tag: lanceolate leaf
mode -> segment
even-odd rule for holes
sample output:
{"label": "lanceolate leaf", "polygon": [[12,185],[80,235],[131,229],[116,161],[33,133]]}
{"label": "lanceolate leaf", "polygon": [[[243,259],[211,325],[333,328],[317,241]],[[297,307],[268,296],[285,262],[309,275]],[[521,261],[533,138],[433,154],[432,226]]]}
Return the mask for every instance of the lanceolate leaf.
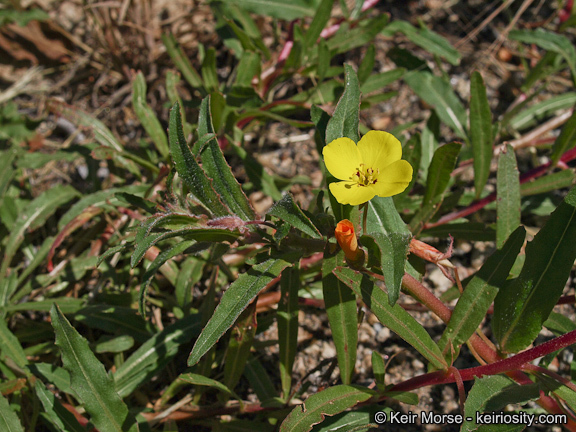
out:
{"label": "lanceolate leaf", "polygon": [[466,122],[466,112],[464,108],[448,82],[443,79],[428,72],[413,71],[404,76],[404,80],[416,93],[421,98],[426,102],[434,107],[436,112],[442,121],[446,124],[461,138],[468,140],[468,136],[465,128]]}
{"label": "lanceolate leaf", "polygon": [[4,318],[0,322],[0,358],[3,360],[9,358],[18,366],[22,368],[28,363],[25,353],[20,343],[15,335],[9,329]]}
{"label": "lanceolate leaf", "polygon": [[234,282],[230,286],[225,292],[214,314],[203,330],[192,350],[188,359],[188,365],[195,365],[200,359],[220,338],[230,327],[239,315],[265,286],[281,273],[284,268],[288,267],[290,263],[283,259],[275,258],[271,258],[251,268]]}
{"label": "lanceolate leaf", "polygon": [[514,150],[510,145],[507,145],[506,151],[500,154],[498,162],[497,185],[497,247],[500,249],[508,237],[520,224],[520,212],[521,212],[519,175]]}
{"label": "lanceolate leaf", "polygon": [[132,98],[134,109],[142,125],[154,143],[163,158],[167,158],[169,153],[168,142],[164,131],[156,115],[150,106],[146,103],[146,92],[147,88],[145,78],[141,71],[135,77],[133,83],[133,93]]}
{"label": "lanceolate leaf", "polygon": [[476,199],[480,196],[490,174],[490,164],[492,156],[492,124],[491,113],[486,94],[486,89],[482,77],[479,72],[476,71],[472,74],[470,88],[470,138],[474,156],[474,182],[476,194]]}
{"label": "lanceolate leaf", "polygon": [[200,314],[192,314],[181,319],[151,338],[139,348],[119,367],[114,375],[116,390],[121,397],[127,397],[139,386],[143,384],[162,371],[178,352],[179,347],[198,336],[202,327]]}
{"label": "lanceolate leaf", "polygon": [[456,164],[459,152],[461,148],[461,144],[453,142],[439,147],[435,152],[429,167],[425,194],[422,201],[422,207],[410,222],[410,228],[413,233],[419,231],[425,222],[431,219],[438,209],[443,199],[444,193],[449,183],[451,174]]}
{"label": "lanceolate leaf", "polygon": [[558,53],[565,59],[572,73],[573,78],[576,83],[576,50],[572,42],[565,36],[547,31],[541,28],[537,28],[536,30],[514,30],[509,33],[509,38],[515,40],[530,44],[536,44],[544,49]]}
{"label": "lanceolate leaf", "polygon": [[544,193],[563,188],[572,186],[574,182],[575,176],[573,171],[569,169],[543,176],[531,182],[524,183],[520,185],[520,192],[522,196],[527,196]]}
{"label": "lanceolate leaf", "polygon": [[308,30],[305,34],[303,38],[303,45],[305,49],[311,48],[317,41],[320,36],[320,34],[328,22],[330,18],[331,13],[334,0],[322,0],[322,1],[316,10],[316,12]]}
{"label": "lanceolate leaf", "polygon": [[504,288],[506,280],[523,244],[525,236],[525,231],[523,227],[519,227],[510,237],[502,249],[498,250],[489,257],[481,268],[467,285],[454,309],[450,320],[438,344],[445,355],[447,362],[451,364],[458,354],[459,346],[467,341],[481,323],[499,290]]}
{"label": "lanceolate leaf", "polygon": [[282,273],[281,282],[281,299],[278,305],[277,316],[279,351],[279,362],[282,385],[283,398],[287,399],[290,395],[292,376],[292,370],[297,350],[298,322],[298,293],[300,286],[300,272],[296,265],[294,267],[285,269]]}
{"label": "lanceolate leaf", "polygon": [[306,0],[296,0],[289,2],[282,0],[228,0],[227,4],[236,5],[256,14],[264,15],[283,20],[292,20],[314,15],[317,9],[319,1],[317,0],[310,1]]}
{"label": "lanceolate leaf", "polygon": [[353,385],[338,385],[329,388],[309,397],[302,405],[294,408],[281,425],[280,432],[309,432],[313,426],[322,422],[326,416],[333,416],[369,399],[377,393],[367,388]]}
{"label": "lanceolate leaf", "polygon": [[0,430],[8,432],[24,432],[24,430],[17,415],[11,407],[7,399],[0,393]]}
{"label": "lanceolate leaf", "polygon": [[71,374],[71,387],[74,391],[86,410],[95,426],[102,431],[137,431],[138,427],[136,421],[129,412],[127,406],[116,392],[114,380],[108,376],[103,366],[96,358],[90,349],[87,342],[70,324],[55,304],[51,310],[52,325],[56,334],[56,344],[60,347],[64,366]]}
{"label": "lanceolate leaf", "polygon": [[333,273],[334,268],[344,263],[344,253],[341,249],[336,255],[329,253],[331,244],[327,243],[322,265],[322,285],[326,310],[336,350],[341,379],[344,384],[350,384],[354,372],[357,355],[358,329],[356,296],[352,290],[338,279]]}
{"label": "lanceolate leaf", "polygon": [[[244,220],[254,220],[255,214],[248,200],[226,161],[217,141],[214,137],[207,142],[201,152],[202,167],[208,177],[212,179],[214,189],[219,194],[221,199],[235,215]],[[213,133],[212,119],[210,113],[210,97],[206,97],[202,102],[200,109],[201,115],[199,119],[199,131],[206,131],[206,133]]]}
{"label": "lanceolate leaf", "polygon": [[387,293],[373,282],[368,276],[345,267],[339,267],[334,270],[334,274],[357,294],[382,323],[412,346],[431,362],[434,367],[438,369],[445,369],[447,365],[439,348],[424,328],[407,312],[399,305],[390,306]]}
{"label": "lanceolate leaf", "polygon": [[316,227],[294,201],[291,194],[287,193],[281,200],[274,204],[274,206],[267,213],[278,218],[281,220],[286,222],[313,238],[319,239],[323,237]]}
{"label": "lanceolate leaf", "polygon": [[393,305],[398,298],[401,287],[402,278],[405,271],[405,264],[409,245],[411,238],[410,232],[396,210],[393,200],[389,197],[384,198],[380,197],[376,197],[368,202],[368,208],[364,211],[368,211],[367,218],[366,234],[373,239],[380,250],[380,262],[382,271],[385,279],[389,297],[390,304]]}
{"label": "lanceolate leaf", "polygon": [[176,101],[170,112],[169,137],[170,149],[177,172],[188,187],[196,199],[210,212],[216,216],[223,216],[231,213],[223,203],[214,189],[211,181],[196,161],[189,148],[183,135],[182,124],[179,105]]}
{"label": "lanceolate leaf", "polygon": [[504,352],[516,352],[528,346],[536,337],[562,292],[576,257],[576,188],[573,188],[564,200],[552,214],[546,224],[526,247],[526,259],[520,275],[498,294],[495,300],[493,322],[494,333]]}
{"label": "lanceolate leaf", "polygon": [[50,216],[62,205],[79,195],[79,192],[71,186],[55,186],[42,194],[29,203],[21,210],[19,218],[12,228],[5,246],[2,264],[0,271],[0,278],[5,277],[8,268],[18,248],[23,241],[25,233],[29,230],[34,230],[43,225]]}
{"label": "lanceolate leaf", "polygon": [[327,144],[336,139],[342,137],[347,137],[351,139],[355,142],[359,142],[359,134],[358,130],[359,124],[359,111],[360,95],[358,79],[352,66],[345,64],[345,90],[337,105],[333,115],[326,128],[326,142]]}
{"label": "lanceolate leaf", "polygon": [[64,408],[60,402],[53,393],[48,390],[44,384],[40,380],[36,380],[35,385],[35,391],[38,398],[41,402],[44,409],[44,412],[52,422],[54,424],[62,431],[71,432],[85,432],[86,430],[78,421],[71,412]]}
{"label": "lanceolate leaf", "polygon": [[552,151],[551,160],[551,164],[554,164],[558,162],[563,153],[572,148],[576,145],[576,110],[574,110],[570,118],[563,127],[561,133],[555,141]]}

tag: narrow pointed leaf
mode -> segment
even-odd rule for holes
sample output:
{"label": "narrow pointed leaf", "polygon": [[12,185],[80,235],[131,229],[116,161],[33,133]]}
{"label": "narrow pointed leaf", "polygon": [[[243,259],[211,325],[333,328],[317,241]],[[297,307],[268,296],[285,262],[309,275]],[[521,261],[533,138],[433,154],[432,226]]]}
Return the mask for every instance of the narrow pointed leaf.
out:
{"label": "narrow pointed leaf", "polygon": [[208,211],[217,216],[223,216],[230,213],[214,189],[211,181],[196,161],[189,148],[183,134],[182,124],[179,105],[176,101],[170,112],[169,137],[170,149],[177,172],[188,187],[194,196]]}
{"label": "narrow pointed leaf", "polygon": [[9,403],[7,399],[0,393],[0,429],[4,432],[24,432],[24,430],[17,415],[12,408]]}
{"label": "narrow pointed leaf", "polygon": [[439,208],[444,196],[445,191],[449,183],[450,179],[458,158],[458,155],[462,146],[460,143],[453,142],[439,147],[435,152],[429,167],[425,193],[422,202],[421,208],[410,222],[410,228],[412,232],[416,232],[420,230],[423,224],[430,220]]}
{"label": "narrow pointed leaf", "polygon": [[525,231],[523,227],[519,227],[508,239],[502,249],[496,251],[489,257],[481,268],[467,285],[454,309],[450,320],[438,344],[439,348],[444,352],[447,362],[451,364],[458,354],[459,346],[467,341],[480,325],[499,290],[504,288],[511,269],[523,244],[525,236]]}
{"label": "narrow pointed leaf", "polygon": [[502,124],[508,126],[514,130],[521,131],[541,123],[547,118],[561,110],[573,108],[576,103],[576,92],[568,92],[555,96],[524,109],[504,123]]}
{"label": "narrow pointed leaf", "polygon": [[567,279],[576,258],[576,188],[573,188],[551,216],[544,226],[527,246],[525,263],[518,277],[499,293],[495,300],[493,322],[494,333],[504,352],[516,352],[528,346],[535,339],[563,291]]}
{"label": "narrow pointed leaf", "polygon": [[531,182],[524,183],[520,185],[520,192],[522,196],[529,196],[548,192],[572,186],[574,182],[575,176],[574,172],[569,169],[555,173],[546,175]]}
{"label": "narrow pointed leaf", "polygon": [[[214,137],[207,142],[201,152],[202,167],[207,176],[212,179],[213,186],[220,198],[234,214],[246,221],[255,219],[255,214],[246,196],[231,170],[223,155],[217,140]],[[199,130],[205,130],[209,133],[213,133],[212,119],[209,110],[210,102],[210,98],[208,97],[203,100],[200,108],[201,116],[199,120]]]}
{"label": "narrow pointed leaf", "polygon": [[338,254],[329,254],[331,243],[327,243],[322,265],[322,283],[325,306],[336,350],[341,379],[344,384],[350,384],[354,372],[357,355],[358,327],[356,296],[352,290],[342,282],[333,274],[333,270],[345,262],[344,252],[340,250]]}
{"label": "narrow pointed leaf", "polygon": [[294,201],[291,194],[287,192],[281,200],[274,204],[267,213],[274,216],[283,221],[284,221],[313,238],[321,239],[322,235],[311,221]]}
{"label": "narrow pointed leaf", "polygon": [[520,215],[521,211],[520,192],[519,174],[514,151],[510,145],[507,145],[506,151],[501,153],[498,161],[497,184],[497,247],[501,248],[510,234],[520,225]]}
{"label": "narrow pointed leaf", "polygon": [[490,173],[490,165],[493,150],[492,147],[493,142],[492,135],[492,124],[491,113],[486,94],[486,89],[482,77],[479,72],[476,71],[472,74],[470,88],[470,139],[474,156],[473,162],[474,170],[474,182],[476,194],[476,198],[480,197]]}
{"label": "narrow pointed leaf", "polygon": [[322,0],[322,1],[317,8],[313,19],[308,30],[305,34],[303,38],[303,45],[305,49],[309,49],[315,45],[323,29],[324,29],[330,18],[334,0]]}
{"label": "narrow pointed leaf", "polygon": [[447,365],[439,348],[425,329],[407,312],[399,305],[390,306],[387,293],[378,286],[367,276],[348,268],[339,267],[334,270],[334,274],[357,294],[382,323],[417,350],[421,354],[430,361],[433,366],[438,369],[445,369]]}
{"label": "narrow pointed leaf", "polygon": [[117,370],[114,374],[114,379],[116,390],[121,397],[127,397],[139,386],[147,382],[162,371],[166,366],[177,354],[180,346],[197,337],[202,327],[200,314],[191,314],[172,324],[156,335],[152,337],[132,354]]}
{"label": "narrow pointed leaf", "polygon": [[241,398],[233,392],[230,388],[216,380],[198,374],[192,373],[181,374],[177,379],[180,381],[193,385],[206,386],[214,388],[237,399],[237,400],[241,400]]}
{"label": "narrow pointed leaf", "polygon": [[413,71],[403,76],[406,82],[422,100],[433,106],[439,118],[455,132],[462,139],[468,140],[468,137],[465,126],[467,122],[466,112],[460,101],[454,92],[451,85],[443,79],[428,72]]}
{"label": "narrow pointed leaf", "polygon": [[514,30],[509,33],[509,38],[511,39],[530,44],[534,44],[546,50],[555,52],[561,55],[567,63],[571,71],[574,80],[576,83],[576,49],[574,46],[572,41],[565,36],[555,33],[547,31],[542,28],[538,28],[534,30]]}
{"label": "narrow pointed leaf", "polygon": [[329,388],[309,397],[302,405],[295,407],[285,419],[280,427],[280,432],[307,432],[311,430],[313,426],[322,422],[326,416],[333,416],[369,399],[377,393],[365,387],[350,385],[338,385]]}
{"label": "narrow pointed leaf", "polygon": [[86,432],[86,428],[81,425],[71,412],[64,408],[60,402],[53,393],[48,390],[44,384],[40,380],[36,380],[35,387],[35,392],[44,409],[44,413],[59,430],[65,432]]}
{"label": "narrow pointed leaf", "polygon": [[263,288],[281,273],[283,269],[289,266],[290,262],[277,258],[271,258],[251,268],[245,273],[239,276],[237,280],[233,282],[225,292],[211,319],[204,328],[193,348],[188,359],[188,365],[195,365],[200,359],[220,338],[231,326],[241,313]]}
{"label": "narrow pointed leaf", "polygon": [[333,115],[328,124],[326,130],[326,143],[328,144],[334,140],[341,137],[347,137],[351,139],[355,142],[359,142],[359,134],[358,130],[359,124],[359,115],[360,93],[357,75],[352,66],[345,64],[345,89],[337,105]]}
{"label": "narrow pointed leaf", "polygon": [[10,331],[4,319],[0,320],[0,358],[3,359],[9,358],[18,366],[22,368],[29,362],[22,347],[16,336]]}
{"label": "narrow pointed leaf", "polygon": [[297,350],[298,322],[298,293],[300,285],[300,274],[299,270],[296,266],[283,270],[281,278],[281,299],[278,305],[277,316],[279,351],[279,363],[283,396],[286,400],[290,394],[292,379],[292,370]]}
{"label": "narrow pointed leaf", "polygon": [[405,270],[405,266],[409,244],[412,237],[410,232],[398,213],[391,197],[376,197],[368,202],[367,227],[366,225],[367,235],[372,238],[380,250],[380,263],[388,291],[390,304],[393,305],[398,298],[401,287],[402,280]]}
{"label": "narrow pointed leaf", "polygon": [[133,88],[132,101],[134,110],[142,125],[154,143],[158,151],[165,160],[168,156],[169,152],[166,134],[161,125],[156,115],[150,106],[146,103],[146,94],[147,88],[145,78],[141,71],[135,77],[133,83]]}
{"label": "narrow pointed leaf", "polygon": [[104,431],[137,431],[138,427],[136,421],[129,412],[126,405],[115,390],[114,380],[108,376],[103,366],[96,358],[90,349],[87,342],[70,324],[55,304],[51,310],[51,317],[56,336],[56,345],[60,347],[64,366],[71,374],[71,386],[97,428]]}
{"label": "narrow pointed leaf", "polygon": [[34,230],[44,225],[48,218],[53,215],[59,207],[65,204],[74,198],[80,195],[78,191],[70,186],[55,186],[42,194],[30,202],[21,210],[19,218],[11,229],[10,234],[5,244],[4,253],[0,274],[0,278],[5,277],[8,268],[18,248],[23,243],[26,232]]}
{"label": "narrow pointed leaf", "polygon": [[315,0],[311,1],[307,0],[295,0],[288,2],[281,0],[228,0],[227,5],[235,5],[254,13],[284,20],[292,20],[314,15],[317,9],[319,1]]}
{"label": "narrow pointed leaf", "polygon": [[567,151],[573,148],[576,144],[576,110],[574,110],[572,115],[569,119],[564,125],[560,134],[555,141],[552,149],[551,162],[552,165],[556,164],[560,159],[561,156]]}
{"label": "narrow pointed leaf", "polygon": [[193,67],[190,61],[179,46],[176,37],[172,34],[162,34],[162,40],[169,55],[188,83],[194,88],[200,89],[203,93],[204,91],[202,79],[198,73]]}

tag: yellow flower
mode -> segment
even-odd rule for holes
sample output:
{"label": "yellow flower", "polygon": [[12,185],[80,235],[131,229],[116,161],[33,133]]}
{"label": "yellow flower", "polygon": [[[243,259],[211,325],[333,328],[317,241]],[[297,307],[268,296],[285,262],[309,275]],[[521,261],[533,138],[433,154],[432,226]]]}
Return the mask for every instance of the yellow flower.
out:
{"label": "yellow flower", "polygon": [[370,200],[375,196],[386,197],[395,195],[404,191],[412,179],[413,169],[407,161],[401,160],[402,152],[401,143],[391,134],[381,131],[370,131],[360,139],[357,145],[350,139],[345,137],[336,139],[324,147],[323,152],[324,159],[327,170],[341,182],[332,182],[329,186],[331,192],[339,203],[344,204],[357,205],[362,204]]}

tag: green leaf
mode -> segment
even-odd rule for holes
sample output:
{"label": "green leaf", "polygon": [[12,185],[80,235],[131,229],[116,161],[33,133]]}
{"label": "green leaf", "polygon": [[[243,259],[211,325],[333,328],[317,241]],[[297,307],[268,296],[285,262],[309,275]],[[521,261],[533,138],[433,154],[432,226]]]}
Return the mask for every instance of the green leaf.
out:
{"label": "green leaf", "polygon": [[[255,219],[255,213],[241,187],[233,174],[222,153],[217,140],[214,137],[207,142],[201,152],[202,168],[208,177],[211,178],[214,189],[220,198],[235,215],[246,221]],[[208,133],[213,132],[212,121],[209,110],[210,102],[210,98],[208,97],[203,100],[200,108],[200,112],[205,114],[199,118],[199,130],[206,130]]]}
{"label": "green leaf", "polygon": [[438,344],[439,348],[444,352],[447,362],[451,365],[458,355],[459,346],[466,342],[476,330],[486,315],[487,311],[500,289],[504,289],[506,281],[525,239],[525,231],[523,227],[519,227],[508,239],[502,248],[493,253],[486,261],[482,267],[467,285],[454,309],[450,320]]}
{"label": "green leaf", "polygon": [[470,94],[470,141],[473,149],[474,181],[477,200],[482,192],[490,174],[490,163],[492,158],[493,146],[492,121],[490,108],[486,94],[486,89],[482,77],[477,70],[471,75]]}
{"label": "green leaf", "polygon": [[552,154],[550,158],[550,162],[553,166],[558,162],[563,154],[567,151],[573,148],[576,144],[576,109],[572,115],[564,125],[560,134],[555,141],[552,150]]}
{"label": "green leaf", "polygon": [[62,186],[58,185],[49,189],[27,204],[20,212],[20,216],[14,225],[11,229],[10,234],[5,244],[4,255],[0,272],[0,278],[5,277],[12,260],[23,240],[26,232],[31,231],[43,226],[51,215],[55,213],[58,208],[81,194],[70,185]]}
{"label": "green leaf", "polygon": [[224,373],[223,384],[229,388],[235,388],[244,372],[248,359],[250,355],[250,351],[253,345],[257,327],[256,314],[256,303],[253,302],[242,312],[234,324],[231,329],[229,342],[227,346],[224,362]]}
{"label": "green leaf", "polygon": [[358,124],[359,126],[359,115],[360,93],[357,75],[352,66],[345,64],[345,90],[338,103],[332,117],[328,123],[326,130],[326,143],[329,143],[338,138],[347,137],[357,143],[359,139]]}
{"label": "green leaf", "polygon": [[520,225],[520,215],[521,211],[520,192],[519,176],[514,149],[508,144],[505,151],[500,154],[498,162],[497,183],[497,240],[496,244],[498,248],[501,248],[510,234]]}
{"label": "green leaf", "polygon": [[[476,423],[477,413],[483,413],[498,412],[508,405],[514,403],[524,403],[539,398],[539,385],[535,384],[525,385],[519,385],[506,376],[500,375],[494,375],[481,378],[476,378],[473,386],[469,393],[465,403],[464,414],[464,422],[461,428],[461,432],[471,432],[481,430],[498,432],[519,431],[524,429],[526,425],[521,424],[515,429],[510,428],[511,425],[503,424],[494,424],[485,429],[480,429]],[[468,416],[472,421],[467,420]]]}
{"label": "green leaf", "polygon": [[324,29],[330,18],[334,0],[322,0],[315,12],[314,17],[308,29],[303,38],[303,47],[307,50],[314,46],[318,40],[323,29]]}
{"label": "green leaf", "polygon": [[[277,374],[272,374],[272,377],[270,373],[256,357],[252,356],[246,364],[246,367],[244,371],[244,375],[260,401],[265,401],[273,399],[279,400],[277,397],[277,391],[275,387],[276,378]],[[274,382],[271,378],[274,377]],[[288,393],[286,397],[288,397]]]}
{"label": "green leaf", "polygon": [[1,318],[0,323],[0,351],[1,355],[0,358],[4,360],[9,357],[18,367],[23,368],[28,362],[27,358],[21,345],[16,336],[9,329],[5,320]]}
{"label": "green leaf", "polygon": [[300,285],[300,273],[298,268],[296,266],[285,269],[282,273],[280,286],[281,290],[281,298],[278,304],[277,315],[278,338],[279,350],[279,364],[282,386],[282,394],[284,399],[287,400],[290,394],[292,379],[292,371],[297,349],[298,323],[298,293]]}
{"label": "green leaf", "polygon": [[475,222],[464,222],[462,223],[458,222],[454,223],[446,224],[424,230],[421,235],[424,237],[432,237],[447,238],[450,234],[456,239],[470,240],[475,241],[495,241],[495,231],[489,227],[487,227],[485,223]]}
{"label": "green leaf", "polygon": [[404,76],[405,81],[423,101],[433,106],[439,118],[455,132],[457,136],[467,141],[468,137],[465,126],[467,123],[466,112],[460,101],[454,92],[451,85],[443,79],[428,72],[411,71]]}
{"label": "green leaf", "polygon": [[156,335],[151,338],[133,353],[117,370],[114,374],[114,379],[116,390],[121,397],[127,397],[139,386],[147,382],[163,370],[166,366],[177,354],[180,346],[187,343],[198,335],[202,327],[200,314],[191,314],[172,324]]}
{"label": "green leaf", "polygon": [[75,313],[74,320],[80,322],[89,327],[102,330],[106,332],[117,334],[129,335],[139,342],[146,342],[151,336],[150,332],[146,327],[146,322],[142,316],[137,313],[134,309],[125,307],[106,305],[92,305],[81,309]]}
{"label": "green leaf", "polygon": [[358,407],[351,411],[346,411],[324,419],[320,424],[314,426],[310,432],[352,432],[373,431],[377,425],[373,422],[377,412],[383,412],[389,415],[392,411],[391,408],[380,405],[370,405]]}
{"label": "green leaf", "polygon": [[360,91],[364,94],[370,93],[374,91],[382,90],[386,86],[396,81],[402,77],[405,72],[405,68],[398,68],[385,72],[377,74],[372,74],[366,78],[360,87]]}
{"label": "green leaf", "polygon": [[90,350],[88,343],[70,324],[60,311],[57,305],[53,305],[50,313],[53,327],[56,334],[56,345],[60,347],[64,366],[71,374],[71,386],[79,399],[90,416],[94,426],[103,431],[138,431],[138,426],[135,420],[129,412],[126,405],[115,390],[114,380],[108,376],[103,366]]}
{"label": "green leaf", "polygon": [[398,298],[401,287],[402,279],[404,275],[407,252],[412,237],[410,232],[398,213],[391,197],[376,197],[368,202],[367,211],[366,233],[368,237],[372,238],[380,250],[380,265],[385,279],[389,297],[390,304],[394,305]]}
{"label": "green leaf", "polygon": [[233,392],[230,388],[216,380],[198,374],[192,373],[186,373],[179,376],[177,380],[193,385],[198,386],[205,386],[217,389],[218,390],[237,399],[237,400],[241,400],[241,398]]}
{"label": "green leaf", "polygon": [[523,110],[512,118],[507,122],[503,122],[503,126],[507,126],[513,130],[517,131],[521,131],[530,127],[541,123],[548,117],[554,115],[557,111],[567,109],[573,108],[576,103],[576,92],[568,92],[548,99]]}
{"label": "green leaf", "polygon": [[410,222],[410,229],[413,233],[419,231],[424,224],[431,219],[438,209],[443,199],[444,193],[448,185],[457,160],[462,144],[454,142],[439,147],[435,152],[429,167],[425,193],[422,201],[422,205],[419,211]]}
{"label": "green leaf", "polygon": [[127,154],[123,146],[109,129],[99,120],[89,114],[82,111],[74,107],[67,105],[62,102],[55,100],[50,100],[49,104],[50,109],[78,124],[80,126],[90,129],[94,134],[94,139],[102,146],[107,149],[111,150],[114,155],[114,161],[118,163],[137,177],[140,178],[140,172],[135,163],[127,158]]}
{"label": "green leaf", "polygon": [[196,161],[187,144],[183,132],[179,104],[176,102],[171,109],[170,114],[169,137],[170,149],[177,172],[188,187],[194,196],[208,211],[217,216],[222,216],[230,214],[230,212],[221,200],[218,194],[214,189],[211,181]]}
{"label": "green leaf", "polygon": [[526,247],[526,260],[519,276],[504,290],[500,291],[494,302],[494,314],[492,322],[494,333],[504,352],[516,352],[528,346],[535,339],[563,291],[567,279],[576,258],[576,188],[573,188],[551,216],[544,226]]}
{"label": "green leaf", "polygon": [[337,254],[330,254],[331,244],[327,243],[322,263],[322,282],[324,301],[332,335],[336,350],[341,379],[344,384],[350,384],[354,373],[357,354],[358,328],[356,296],[352,290],[338,279],[332,272],[338,266],[344,264],[344,253],[341,249]]}
{"label": "green leaf", "polygon": [[203,330],[192,350],[188,359],[188,366],[196,364],[200,359],[220,338],[231,326],[241,313],[256,296],[266,285],[281,273],[283,269],[289,266],[290,262],[277,258],[270,258],[264,262],[254,266],[245,273],[239,276],[237,280],[232,283],[224,293],[221,300],[212,317]]}
{"label": "green leaf", "polygon": [[443,58],[454,66],[459,66],[461,55],[445,38],[425,27],[424,23],[420,22],[421,29],[416,28],[406,21],[396,20],[386,27],[383,33],[391,36],[398,31],[404,34],[415,44],[423,48],[428,52]]}
{"label": "green leaf", "polygon": [[280,432],[307,432],[311,430],[313,426],[322,422],[326,416],[333,416],[369,399],[376,393],[368,388],[354,385],[336,385],[311,396],[301,405],[294,408],[280,426]]}
{"label": "green leaf", "polygon": [[534,44],[544,49],[558,53],[565,59],[572,73],[573,78],[576,83],[576,49],[575,49],[572,41],[565,36],[547,31],[542,28],[538,28],[534,30],[512,30],[508,36],[510,39],[515,40],[529,44]]}
{"label": "green leaf", "polygon": [[268,212],[268,214],[276,217],[282,221],[284,221],[313,238],[321,239],[322,235],[315,226],[294,201],[291,193],[286,193],[283,198],[272,206]]}
{"label": "green leaf", "polygon": [[12,408],[9,403],[7,399],[0,393],[0,430],[8,432],[25,432],[16,413]]}
{"label": "green leaf", "polygon": [[218,90],[219,83],[216,68],[216,50],[211,47],[206,51],[202,65],[201,69],[201,73],[202,77],[206,90],[210,93]]}
{"label": "green leaf", "polygon": [[166,134],[161,125],[156,115],[150,106],[146,103],[146,94],[147,88],[145,79],[142,72],[138,72],[135,77],[133,83],[133,88],[132,101],[134,110],[142,125],[154,143],[158,151],[165,160],[168,156],[169,152]]}
{"label": "green leaf", "polygon": [[569,169],[546,175],[530,182],[524,183],[520,185],[520,192],[522,196],[527,196],[545,193],[555,190],[573,186],[575,176],[572,170]]}
{"label": "green leaf", "polygon": [[159,270],[161,266],[165,264],[170,259],[185,252],[189,248],[193,246],[196,242],[192,239],[187,241],[183,241],[169,247],[162,251],[150,264],[143,275],[142,282],[139,293],[139,311],[142,316],[146,316],[146,311],[145,304],[148,287],[154,277]]}
{"label": "green leaf", "polygon": [[283,20],[292,20],[309,16],[314,16],[318,8],[319,0],[294,0],[290,2],[286,2],[283,0],[227,0],[227,4],[232,5],[236,5],[253,13]]}
{"label": "green leaf", "polygon": [[62,406],[60,402],[53,393],[46,389],[46,386],[40,380],[36,380],[35,385],[35,392],[44,409],[44,413],[59,430],[67,432],[86,432],[86,430],[78,421],[72,413]]}
{"label": "green leaf", "polygon": [[447,365],[439,348],[425,329],[407,312],[399,305],[390,306],[387,293],[380,287],[375,285],[373,281],[367,276],[348,268],[339,267],[334,270],[334,274],[354,291],[363,300],[366,305],[376,316],[382,324],[386,326],[422,354],[437,369],[445,369]]}
{"label": "green leaf", "polygon": [[206,94],[202,79],[196,70],[195,70],[187,56],[178,45],[176,37],[172,34],[162,34],[162,41],[164,44],[169,55],[176,66],[180,71],[191,87],[199,89],[201,93]]}
{"label": "green leaf", "polygon": [[389,14],[380,14],[380,15],[370,20],[367,19],[361,20],[357,26],[353,28],[343,25],[337,33],[331,38],[327,40],[327,45],[330,51],[338,53],[344,53],[352,50],[355,48],[367,45],[374,40],[377,35],[382,31],[389,21]]}

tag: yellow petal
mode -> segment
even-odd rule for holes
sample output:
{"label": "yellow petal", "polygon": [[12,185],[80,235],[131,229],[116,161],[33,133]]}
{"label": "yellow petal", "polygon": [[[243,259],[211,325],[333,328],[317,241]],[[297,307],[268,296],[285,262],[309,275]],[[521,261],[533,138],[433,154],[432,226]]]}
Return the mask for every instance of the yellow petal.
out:
{"label": "yellow petal", "polygon": [[329,186],[331,192],[340,204],[358,205],[366,202],[373,198],[376,194],[376,188],[373,186],[360,186],[355,182],[349,182],[344,181],[340,182],[332,182]]}
{"label": "yellow petal", "polygon": [[363,162],[370,168],[378,168],[381,173],[383,169],[392,163],[401,159],[402,155],[402,146],[398,139],[386,132],[382,131],[368,131],[359,142],[358,146]]}
{"label": "yellow petal", "polygon": [[375,190],[375,194],[381,197],[386,197],[398,194],[404,191],[411,181],[413,173],[413,168],[406,160],[399,160],[389,165],[383,170],[381,169],[379,174],[377,183],[373,186]]}
{"label": "yellow petal", "polygon": [[324,147],[323,152],[324,161],[327,169],[333,176],[341,180],[348,180],[356,171],[362,162],[360,153],[356,144],[351,139],[343,137],[333,141]]}

